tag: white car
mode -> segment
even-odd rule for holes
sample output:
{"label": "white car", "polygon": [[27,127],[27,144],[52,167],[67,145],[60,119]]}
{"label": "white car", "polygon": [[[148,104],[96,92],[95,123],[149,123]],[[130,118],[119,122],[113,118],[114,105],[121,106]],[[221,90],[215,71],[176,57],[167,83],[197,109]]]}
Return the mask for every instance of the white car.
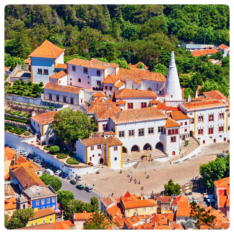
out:
{"label": "white car", "polygon": [[57,175],[61,173],[62,171],[61,170],[57,170],[55,173],[55,175]]}

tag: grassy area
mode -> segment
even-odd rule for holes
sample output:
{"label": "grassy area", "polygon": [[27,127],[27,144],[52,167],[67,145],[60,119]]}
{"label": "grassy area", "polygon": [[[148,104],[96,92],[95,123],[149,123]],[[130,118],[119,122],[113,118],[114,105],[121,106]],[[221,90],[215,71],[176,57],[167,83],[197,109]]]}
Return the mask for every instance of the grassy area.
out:
{"label": "grassy area", "polygon": [[6,118],[4,119],[13,121],[27,124],[29,123],[29,120],[24,120],[10,117],[6,116],[4,117]]}
{"label": "grassy area", "polygon": [[24,134],[25,136],[29,136],[30,134],[27,130],[19,127],[15,127],[10,125],[5,125],[5,130],[10,131],[8,132],[14,133],[18,135]]}
{"label": "grassy area", "polygon": [[5,113],[7,113],[11,115],[17,115],[21,117],[30,118],[31,116],[32,115],[26,113],[20,114],[23,112],[19,111],[14,111],[14,112],[10,109]]}
{"label": "grassy area", "polygon": [[69,164],[76,164],[76,165],[80,163],[75,159],[73,158],[70,158],[65,161]]}

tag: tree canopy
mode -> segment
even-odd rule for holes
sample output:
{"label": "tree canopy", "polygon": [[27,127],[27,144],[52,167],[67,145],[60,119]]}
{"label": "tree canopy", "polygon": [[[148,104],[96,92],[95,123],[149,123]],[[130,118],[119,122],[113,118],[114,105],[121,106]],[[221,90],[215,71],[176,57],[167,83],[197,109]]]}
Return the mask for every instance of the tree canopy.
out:
{"label": "tree canopy", "polygon": [[62,187],[62,183],[60,179],[51,175],[45,173],[45,175],[44,173],[41,177],[40,175],[40,179],[47,185],[49,184],[55,191],[57,191]]}
{"label": "tree canopy", "polygon": [[63,209],[65,209],[69,201],[70,201],[74,199],[74,196],[72,192],[68,190],[61,190],[57,192],[57,195],[58,201]]}
{"label": "tree canopy", "polygon": [[171,179],[167,182],[169,183],[164,185],[165,190],[164,194],[167,196],[174,195],[178,195],[182,192],[180,190],[180,186],[177,182],[177,184],[173,183],[172,179]]}

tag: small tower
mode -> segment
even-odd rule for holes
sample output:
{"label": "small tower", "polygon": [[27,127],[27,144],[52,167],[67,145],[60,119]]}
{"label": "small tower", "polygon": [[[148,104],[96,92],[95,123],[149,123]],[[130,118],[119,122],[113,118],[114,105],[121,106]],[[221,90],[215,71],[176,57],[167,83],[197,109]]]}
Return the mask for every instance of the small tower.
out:
{"label": "small tower", "polygon": [[28,200],[25,196],[21,194],[21,196],[19,196],[16,200],[16,207],[17,211],[19,209],[27,209],[28,207]]}
{"label": "small tower", "polygon": [[165,88],[165,97],[166,95],[165,101],[167,106],[172,106],[176,107],[179,105],[177,104],[183,103],[182,95],[180,85],[178,74],[175,61],[174,55],[174,51],[172,51],[171,54],[171,59],[168,72]]}

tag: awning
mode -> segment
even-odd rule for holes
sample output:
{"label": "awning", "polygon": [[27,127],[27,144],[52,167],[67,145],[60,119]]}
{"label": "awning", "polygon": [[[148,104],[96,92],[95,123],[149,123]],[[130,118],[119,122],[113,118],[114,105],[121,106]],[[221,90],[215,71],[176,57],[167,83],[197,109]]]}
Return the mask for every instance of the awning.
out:
{"label": "awning", "polygon": [[207,199],[208,202],[215,202],[215,200],[213,199]]}
{"label": "awning", "polygon": [[13,182],[16,186],[18,183],[19,182],[15,179],[14,178]]}
{"label": "awning", "polygon": [[205,197],[209,199],[213,199],[213,195],[206,195]]}

